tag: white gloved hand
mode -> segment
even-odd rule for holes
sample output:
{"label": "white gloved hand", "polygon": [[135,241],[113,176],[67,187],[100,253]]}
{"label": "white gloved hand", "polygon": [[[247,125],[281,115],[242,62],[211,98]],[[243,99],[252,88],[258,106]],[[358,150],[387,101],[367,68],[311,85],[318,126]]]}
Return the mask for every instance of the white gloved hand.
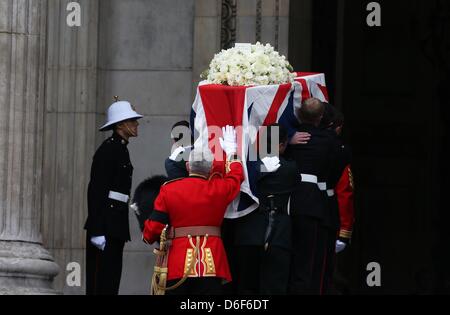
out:
{"label": "white gloved hand", "polygon": [[232,155],[237,153],[237,145],[236,132],[234,128],[235,127],[229,126],[227,125],[226,127],[222,128],[223,134],[223,138],[219,138],[219,141],[222,148],[225,152],[227,156],[228,157]]}
{"label": "white gloved hand", "polygon": [[265,157],[262,161],[267,171],[267,172],[272,173],[277,171],[280,167],[280,161],[278,157],[274,156],[275,157]]}
{"label": "white gloved hand", "polygon": [[338,240],[336,242],[336,252],[337,254],[343,251],[344,251],[347,246],[347,244]]}
{"label": "white gloved hand", "polygon": [[170,155],[169,159],[173,161],[176,161],[178,156],[185,151],[185,148],[181,146],[178,147],[178,148],[174,150],[172,154]]}
{"label": "white gloved hand", "polygon": [[106,240],[105,236],[99,236],[97,237],[91,237],[91,242],[94,246],[103,251],[105,248],[106,244]]}

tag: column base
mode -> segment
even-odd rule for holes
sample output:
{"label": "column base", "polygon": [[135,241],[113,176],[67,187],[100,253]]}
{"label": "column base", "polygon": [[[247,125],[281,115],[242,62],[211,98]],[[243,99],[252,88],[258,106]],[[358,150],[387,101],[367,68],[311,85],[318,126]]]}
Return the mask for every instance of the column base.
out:
{"label": "column base", "polygon": [[42,245],[33,243],[0,240],[0,295],[50,295],[59,294],[52,287],[54,277],[59,273],[59,267],[54,261],[50,254]]}

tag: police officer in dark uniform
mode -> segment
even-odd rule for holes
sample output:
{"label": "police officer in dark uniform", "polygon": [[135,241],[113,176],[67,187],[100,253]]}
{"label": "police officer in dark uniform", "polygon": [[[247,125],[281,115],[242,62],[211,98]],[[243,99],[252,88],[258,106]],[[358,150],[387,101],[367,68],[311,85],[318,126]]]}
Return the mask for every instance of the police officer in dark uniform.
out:
{"label": "police officer in dark uniform", "polygon": [[328,132],[319,127],[324,113],[324,105],[320,100],[312,98],[304,102],[298,113],[301,124],[298,131],[309,133],[311,137],[307,144],[289,145],[287,156],[295,160],[299,169],[297,188],[293,195],[291,204],[293,254],[289,294],[323,294],[325,289],[323,280],[324,266],[329,246],[335,236],[328,226],[332,220],[326,195],[326,185],[334,159],[334,141]]}
{"label": "police officer in dark uniform", "polygon": [[119,290],[122,268],[123,249],[125,242],[130,241],[130,235],[128,217],[128,204],[132,181],[133,168],[127,148],[129,137],[137,137],[138,119],[143,117],[134,110],[129,102],[119,101],[116,97],[116,102],[109,107],[107,115],[109,121],[99,130],[104,131],[113,130],[112,136],[105,140],[94,155],[91,171],[91,177],[88,189],[88,216],[85,226],[87,231],[86,254],[86,271],[87,280],[86,294],[91,295],[117,295]]}
{"label": "police officer in dark uniform", "polygon": [[296,186],[298,175],[297,164],[282,157],[288,144],[288,135],[286,129],[277,124],[267,127],[268,147],[271,147],[272,130],[276,128],[279,132],[279,146],[276,152],[262,159],[262,171],[257,181],[258,194],[260,205],[258,210],[242,218],[236,220],[235,240],[237,247],[238,264],[236,281],[237,293],[243,295],[283,295],[288,293],[289,270],[291,259],[291,224],[288,206],[290,197]]}

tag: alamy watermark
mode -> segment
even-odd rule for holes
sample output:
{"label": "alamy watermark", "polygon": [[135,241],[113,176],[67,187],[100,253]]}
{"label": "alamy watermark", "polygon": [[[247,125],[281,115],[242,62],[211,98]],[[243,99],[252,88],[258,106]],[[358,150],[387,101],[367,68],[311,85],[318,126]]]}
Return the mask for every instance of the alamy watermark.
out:
{"label": "alamy watermark", "polygon": [[[245,156],[246,160],[250,162],[254,162],[258,161],[260,157],[269,156],[279,156],[280,141],[279,132],[279,127],[271,127],[263,126],[259,127],[251,126],[246,127],[238,126],[235,129],[237,137],[238,152],[242,152]],[[219,140],[222,136],[222,128],[218,126],[207,126],[195,141],[195,147],[199,149],[203,149],[208,146],[211,151],[214,152],[214,157],[216,161],[223,161],[225,156]],[[191,140],[191,131],[188,127],[182,126],[177,126],[172,131],[172,135],[179,139],[173,144],[172,153],[179,147],[188,147],[192,145]],[[189,151],[187,151],[177,157],[177,161],[185,160],[189,159]],[[204,158],[210,155],[205,153],[205,156],[197,155],[198,158]]]}
{"label": "alamy watermark", "polygon": [[376,262],[372,262],[367,265],[367,266],[366,270],[371,272],[367,275],[366,282],[368,287],[381,287],[381,265]]}
{"label": "alamy watermark", "polygon": [[367,5],[366,9],[370,12],[367,17],[366,21],[368,26],[371,27],[381,27],[381,5],[377,2],[371,2]]}
{"label": "alamy watermark", "polygon": [[81,25],[81,5],[77,2],[69,2],[66,8],[67,11],[69,11],[66,21],[68,26],[71,27],[80,27]]}
{"label": "alamy watermark", "polygon": [[[81,27],[81,4],[75,1],[72,1],[67,4],[66,10],[69,12],[67,16],[67,25],[70,27]],[[371,2],[366,5],[366,10],[370,12],[367,17],[366,22],[369,27],[381,27],[381,7],[380,3],[376,2]]]}
{"label": "alamy watermark", "polygon": [[68,273],[66,277],[66,283],[68,287],[81,287],[81,266],[79,263],[75,262],[71,262],[67,265],[66,270]]}

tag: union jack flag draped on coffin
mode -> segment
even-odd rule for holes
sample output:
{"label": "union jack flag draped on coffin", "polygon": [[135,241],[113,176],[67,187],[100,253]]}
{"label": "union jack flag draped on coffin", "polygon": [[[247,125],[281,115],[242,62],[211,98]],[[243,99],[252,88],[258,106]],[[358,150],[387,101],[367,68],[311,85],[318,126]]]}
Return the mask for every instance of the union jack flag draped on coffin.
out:
{"label": "union jack flag draped on coffin", "polygon": [[218,146],[218,137],[223,137],[220,128],[230,125],[238,127],[238,150],[242,158],[245,174],[245,180],[241,186],[241,194],[229,205],[225,217],[230,219],[241,218],[258,208],[258,200],[256,188],[256,180],[259,162],[249,160],[249,149],[257,140],[257,134],[246,131],[251,130],[257,130],[262,126],[268,126],[277,122],[286,127],[291,138],[294,134],[298,124],[295,114],[295,109],[300,107],[304,99],[312,97],[328,102],[328,95],[326,87],[324,74],[316,73],[297,73],[297,77],[293,84],[247,87],[242,86],[234,87],[209,84],[201,81],[197,90],[197,94],[192,107],[191,116],[191,124],[194,128],[194,134],[196,139],[195,146],[209,146],[213,153]]}

